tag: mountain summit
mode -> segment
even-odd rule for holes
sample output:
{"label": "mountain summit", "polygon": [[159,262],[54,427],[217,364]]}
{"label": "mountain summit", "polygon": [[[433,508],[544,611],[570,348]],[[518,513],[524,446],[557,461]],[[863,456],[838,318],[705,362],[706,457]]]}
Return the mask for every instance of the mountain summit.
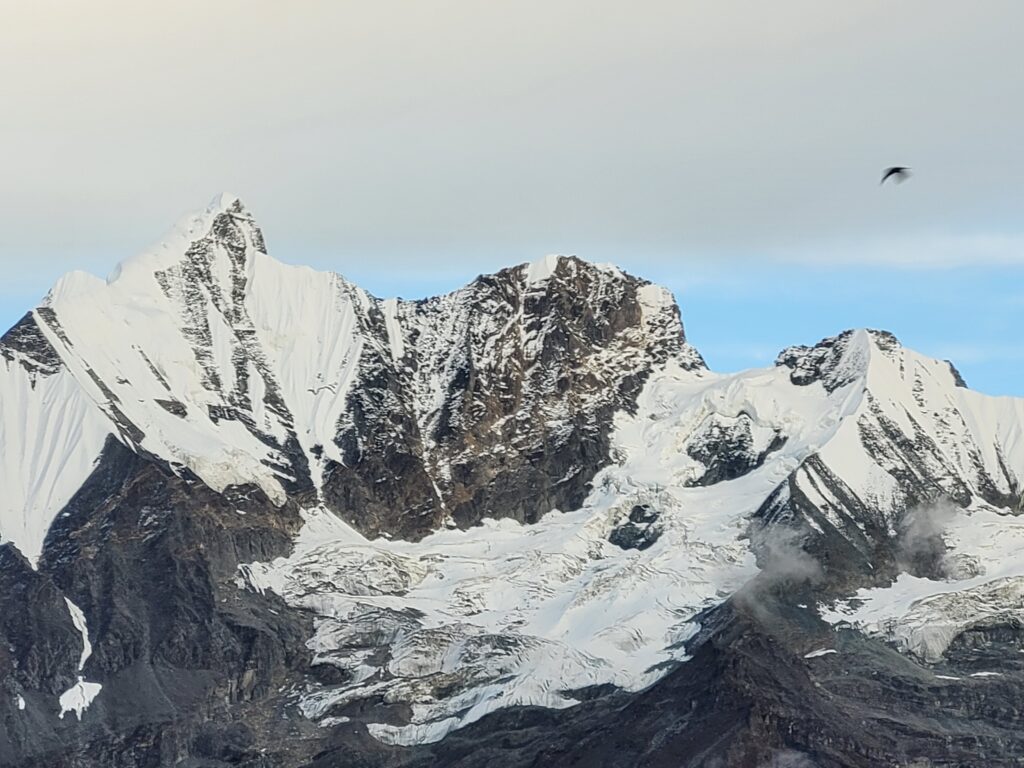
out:
{"label": "mountain summit", "polygon": [[[629,406],[652,369],[673,358],[694,369],[704,364],[686,343],[677,309],[668,291],[609,268],[599,268],[575,258],[554,257],[487,276],[452,294],[422,301],[379,300],[335,274],[285,265],[267,256],[261,231],[237,197],[222,196],[202,213],[186,218],[157,248],[120,264],[106,282],[80,272],[66,276],[2,343],[10,356],[25,353],[52,362],[52,375],[73,391],[74,420],[88,425],[82,439],[38,447],[33,453],[62,476],[42,479],[30,458],[5,465],[4,485],[21,489],[0,518],[0,532],[31,558],[38,556],[47,524],[90,470],[108,432],[133,450],[150,455],[176,474],[192,474],[215,490],[253,482],[277,504],[291,497],[308,506],[321,502],[365,533],[419,537],[449,520],[467,526],[488,515],[535,520],[550,509],[578,506],[598,465],[607,458],[607,433],[612,413]],[[41,366],[29,363],[13,371],[10,390],[32,389],[44,377]],[[56,482],[66,490],[56,500],[31,498],[34,492],[51,493]],[[41,424],[33,439],[47,440],[48,424]],[[547,436],[534,429],[540,420],[549,425]]]}
{"label": "mountain summit", "polygon": [[274,261],[253,218],[237,198],[223,195],[202,213],[187,218],[157,247],[118,266],[107,280],[73,272],[0,340],[0,481],[0,756],[12,766],[509,766],[981,764],[1006,766],[1024,758],[1024,740],[1011,717],[1014,686],[1024,682],[1019,515],[1024,499],[1024,401],[972,393],[950,363],[918,355],[885,331],[856,330],[782,351],[773,367],[731,374],[713,373],[689,343],[670,292],[612,267],[556,255],[482,277],[447,295],[416,301],[376,298],[339,276]]}

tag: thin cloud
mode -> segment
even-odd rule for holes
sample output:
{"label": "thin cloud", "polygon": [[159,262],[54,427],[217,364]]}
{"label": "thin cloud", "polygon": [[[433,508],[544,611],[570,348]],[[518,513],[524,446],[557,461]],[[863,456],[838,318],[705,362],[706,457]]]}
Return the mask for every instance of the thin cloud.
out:
{"label": "thin cloud", "polygon": [[953,234],[949,235],[900,235],[888,239],[785,249],[776,249],[763,254],[769,259],[786,264],[853,266],[874,265],[906,269],[941,269],[968,266],[982,267],[1024,265],[1024,234]]}

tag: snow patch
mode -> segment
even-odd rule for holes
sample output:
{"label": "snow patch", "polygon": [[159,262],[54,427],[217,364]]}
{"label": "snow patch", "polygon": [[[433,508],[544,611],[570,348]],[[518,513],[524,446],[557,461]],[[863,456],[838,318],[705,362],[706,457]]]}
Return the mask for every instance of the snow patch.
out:
{"label": "snow patch", "polygon": [[[80,721],[83,713],[87,709],[102,687],[99,683],[86,682],[83,676],[79,675],[75,684],[58,698],[61,709],[60,716],[61,720],[68,712],[74,712]],[[83,646],[78,667],[79,672],[83,669],[87,660],[91,655],[92,647],[88,637],[88,630],[84,614],[79,607],[65,596],[65,601],[75,627],[81,633]]]}
{"label": "snow patch", "polygon": [[550,278],[555,272],[561,259],[566,257],[555,254],[550,254],[534,261],[527,266],[525,277],[526,285],[534,285]]}
{"label": "snow patch", "polygon": [[61,709],[59,717],[63,719],[64,715],[70,712],[74,712],[80,722],[83,715],[102,688],[101,684],[87,682],[79,675],[77,683],[60,696],[59,702]]}
{"label": "snow patch", "polygon": [[804,655],[805,659],[819,658],[820,657],[832,654],[838,654],[838,651],[835,649],[820,649],[808,653]]}
{"label": "snow patch", "polygon": [[83,646],[78,667],[79,671],[84,668],[86,662],[91,655],[92,647],[88,637],[88,631],[85,616],[81,609],[66,597],[64,598],[75,628],[79,631],[82,637]]}
{"label": "snow patch", "polygon": [[382,301],[382,310],[384,315],[388,337],[389,344],[394,362],[400,361],[404,356],[405,352],[403,335],[401,327],[397,318],[398,300],[393,298]]}

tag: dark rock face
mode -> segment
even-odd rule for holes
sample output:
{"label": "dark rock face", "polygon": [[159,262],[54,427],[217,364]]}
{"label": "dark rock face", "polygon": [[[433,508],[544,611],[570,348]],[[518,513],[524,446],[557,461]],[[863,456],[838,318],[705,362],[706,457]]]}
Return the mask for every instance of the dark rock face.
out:
{"label": "dark rock face", "polygon": [[[256,744],[250,733],[254,722],[234,723],[251,705],[277,693],[309,660],[303,641],[311,631],[308,620],[273,597],[237,590],[230,582],[239,562],[286,553],[300,520],[293,505],[277,508],[255,488],[237,488],[218,495],[196,481],[180,478],[111,440],[92,476],[51,528],[37,573],[8,544],[0,548],[0,576],[11,587],[0,591],[0,615],[7,619],[5,648],[11,649],[12,662],[0,679],[0,712],[9,711],[15,693],[25,691],[26,711],[10,714],[0,730],[0,745],[9,744],[10,765],[172,765],[189,754],[212,756],[259,756],[281,724],[271,722]],[[73,683],[83,643],[63,601],[67,594],[87,616],[92,652],[81,674],[104,685],[81,724],[73,716],[58,720],[57,697]],[[212,739],[220,746],[210,748],[212,727],[229,734]]]}
{"label": "dark rock face", "polygon": [[[703,363],[687,351],[674,305],[663,308],[649,331],[645,326],[644,307],[638,295],[646,283],[609,275],[576,259],[561,259],[553,276],[541,286],[510,297],[505,285],[519,277],[514,270],[478,281],[474,288],[485,295],[473,302],[492,318],[493,327],[507,326],[512,318],[520,315],[526,341],[499,339],[498,343],[510,343],[515,352],[488,360],[482,351],[495,340],[487,326],[473,320],[462,367],[466,381],[438,424],[436,436],[442,453],[452,457],[451,514],[459,525],[470,525],[485,517],[507,516],[532,523],[552,508],[573,509],[583,501],[594,473],[608,461],[608,439],[614,411],[631,408],[651,368],[675,357],[694,367]],[[548,427],[539,434],[535,425],[546,422]]]}
{"label": "dark rock face", "polygon": [[81,637],[73,624],[61,590],[48,575],[33,571],[27,560],[10,544],[0,545],[0,756],[20,756],[37,744],[59,750],[63,746],[56,731],[55,705],[60,694],[74,683],[81,646]]}
{"label": "dark rock face", "polygon": [[177,416],[184,418],[187,414],[187,409],[183,404],[178,401],[174,400],[155,399],[154,402],[169,412]]}
{"label": "dark rock face", "polygon": [[0,339],[0,356],[9,361],[16,361],[30,373],[45,376],[53,374],[62,364],[58,354],[45,339],[32,313],[28,313]]}
{"label": "dark rock face", "polygon": [[[363,331],[380,342],[362,351],[360,386],[349,395],[352,422],[336,439],[346,461],[327,465],[323,497],[329,507],[370,537],[382,532],[416,539],[435,529],[446,515],[462,528],[486,518],[509,517],[529,524],[553,509],[573,509],[581,503],[597,470],[607,462],[613,413],[634,408],[635,399],[650,372],[671,359],[688,368],[704,368],[702,359],[685,341],[678,309],[670,299],[655,307],[645,303],[644,292],[655,288],[645,281],[607,271],[574,258],[560,258],[551,277],[535,285],[526,280],[524,266],[481,277],[465,289],[443,297],[397,305],[398,318],[405,329],[404,356],[396,361],[387,350],[385,323],[379,312],[369,312]],[[433,386],[441,407],[427,414],[422,403]]]}
{"label": "dark rock face", "polygon": [[786,443],[786,437],[775,428],[762,446],[757,446],[754,434],[755,425],[751,417],[744,413],[733,419],[709,418],[687,443],[686,450],[688,455],[705,466],[706,470],[698,477],[687,483],[692,486],[706,486],[740,477],[763,465],[769,454],[780,449]]}
{"label": "dark rock face", "polygon": [[949,365],[951,375],[953,376],[956,386],[963,388],[969,387],[960,372],[952,362],[948,360],[944,361]]}
{"label": "dark rock face", "polygon": [[648,548],[660,537],[661,529],[656,523],[660,515],[647,505],[638,505],[633,507],[626,522],[612,530],[609,539],[611,543],[623,549],[635,549],[642,550]]}

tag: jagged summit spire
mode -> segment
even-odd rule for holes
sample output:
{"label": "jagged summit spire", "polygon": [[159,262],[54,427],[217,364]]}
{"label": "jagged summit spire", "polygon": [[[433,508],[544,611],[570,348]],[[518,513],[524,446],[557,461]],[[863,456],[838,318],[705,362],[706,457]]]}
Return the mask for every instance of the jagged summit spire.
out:
{"label": "jagged summit spire", "polygon": [[188,252],[194,243],[213,234],[218,219],[227,216],[247,223],[254,236],[255,245],[261,250],[265,250],[261,236],[252,216],[237,195],[225,192],[215,196],[205,208],[185,215],[153,246],[134,256],[119,262],[107,277],[107,284],[114,283],[128,275],[142,274],[147,275],[166,269],[181,260]]}
{"label": "jagged summit spire", "polygon": [[518,268],[523,270],[523,278],[527,285],[541,284],[557,274],[560,270],[565,269],[564,264],[583,266],[621,278],[626,276],[624,272],[613,264],[592,262],[573,254],[548,254],[531,262],[521,264]]}

